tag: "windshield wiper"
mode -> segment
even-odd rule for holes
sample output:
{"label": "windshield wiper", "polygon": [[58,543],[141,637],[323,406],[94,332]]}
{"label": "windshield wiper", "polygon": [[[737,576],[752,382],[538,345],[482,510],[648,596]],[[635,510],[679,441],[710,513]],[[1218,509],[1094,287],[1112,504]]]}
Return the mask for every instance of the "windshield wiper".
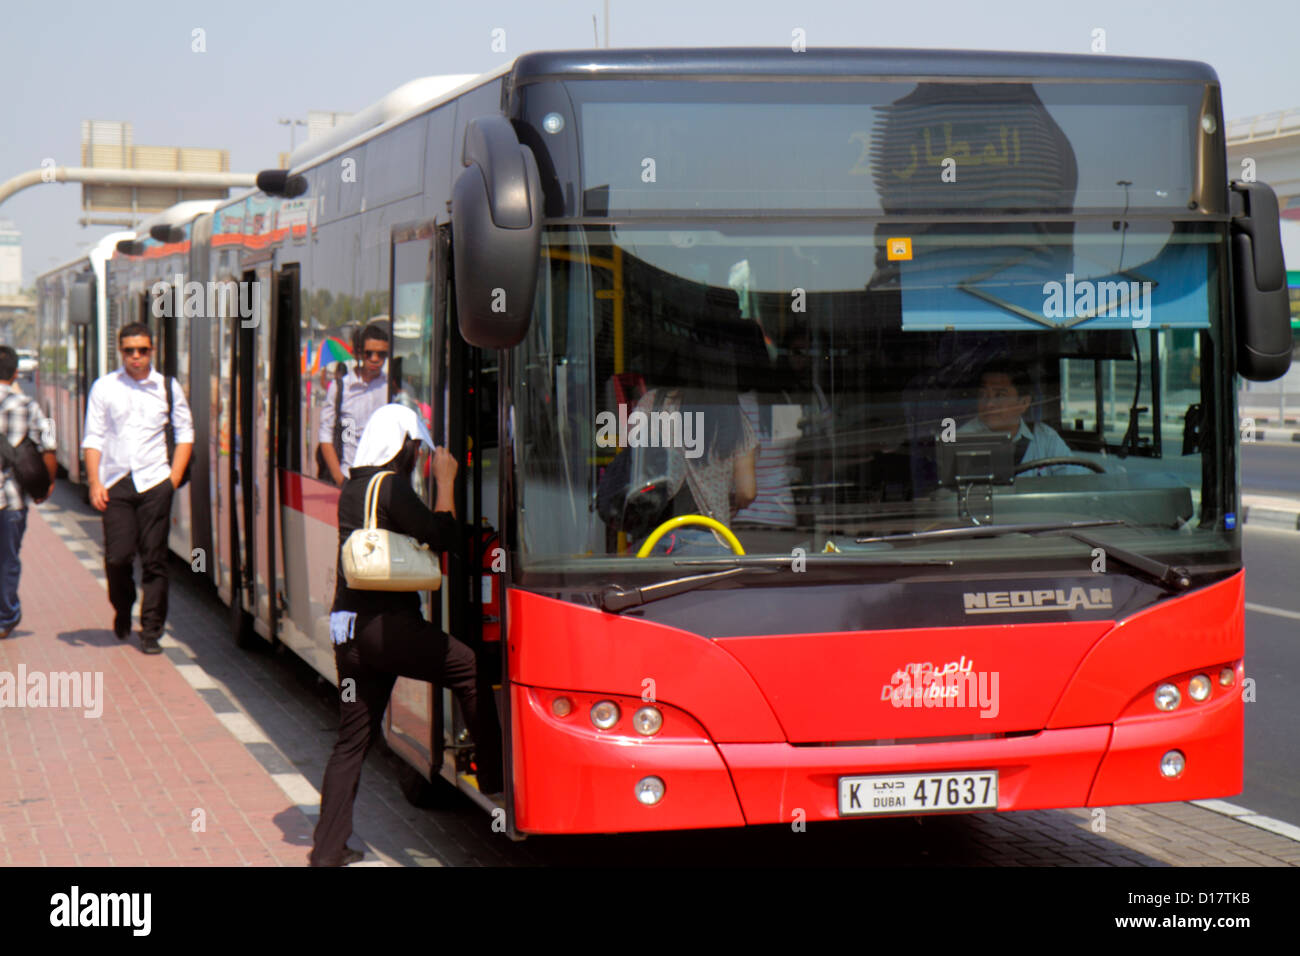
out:
{"label": "windshield wiper", "polygon": [[955,561],[945,559],[899,560],[897,556],[871,555],[815,554],[800,558],[785,555],[756,556],[705,557],[676,560],[675,565],[705,567],[723,565],[725,570],[677,578],[641,587],[628,588],[613,586],[604,590],[600,601],[602,609],[609,612],[616,612],[694,590],[716,581],[754,571],[775,573],[793,564],[797,560],[814,567],[877,566],[903,567],[924,566],[954,567]]}
{"label": "windshield wiper", "polygon": [[866,566],[888,565],[893,566],[937,565],[952,566],[956,562],[946,559],[925,558],[918,560],[900,560],[897,555],[878,552],[865,554],[845,553],[841,551],[833,553],[813,553],[797,558],[792,555],[742,555],[677,559],[674,563],[679,566],[705,567],[709,566],[740,567],[765,567],[777,569],[793,565],[797,560],[803,566],[811,565],[817,567]]}
{"label": "windshield wiper", "polygon": [[1185,590],[1192,585],[1190,574],[1186,568],[1173,566],[1111,543],[1101,541],[1085,533],[1082,529],[1111,526],[1132,527],[1121,518],[1048,524],[1011,524],[939,529],[875,537],[857,538],[858,543],[882,543],[932,539],[956,540],[1000,536],[1019,533],[1031,535],[1048,533],[1068,536],[1092,548],[1101,548],[1106,555],[1153,578],[1160,584],[1171,590]]}
{"label": "windshield wiper", "polygon": [[1105,542],[1077,531],[1067,530],[1059,532],[1092,548],[1102,550],[1107,558],[1113,558],[1152,577],[1160,584],[1173,591],[1187,590],[1192,583],[1189,571],[1183,567],[1176,567],[1119,546]]}
{"label": "windshield wiper", "polygon": [[985,537],[997,537],[1017,533],[1032,534],[1053,531],[1063,531],[1080,528],[1122,525],[1127,523],[1119,519],[1104,519],[1062,523],[1032,523],[968,526],[912,532],[891,535],[856,538],[856,543],[886,543],[928,539],[941,539],[954,540]]}
{"label": "windshield wiper", "polygon": [[773,572],[779,569],[762,566],[738,566],[722,571],[679,578],[642,587],[624,588],[615,586],[606,589],[601,596],[601,608],[608,612],[616,612],[657,600],[690,591],[715,581],[757,570]]}

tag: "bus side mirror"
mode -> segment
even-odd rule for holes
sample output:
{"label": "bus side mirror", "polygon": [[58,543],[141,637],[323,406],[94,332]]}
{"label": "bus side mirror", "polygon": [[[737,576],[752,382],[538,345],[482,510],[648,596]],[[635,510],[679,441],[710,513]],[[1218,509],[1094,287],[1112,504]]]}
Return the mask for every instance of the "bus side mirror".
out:
{"label": "bus side mirror", "polygon": [[275,169],[261,171],[256,175],[256,187],[269,196],[281,196],[287,198],[295,198],[307,192],[309,185],[306,178],[299,174],[290,176],[287,170]]}
{"label": "bus side mirror", "polygon": [[71,324],[79,326],[88,326],[94,324],[96,308],[96,285],[94,277],[78,278],[74,281],[69,292],[68,315]]}
{"label": "bus side mirror", "polygon": [[1245,378],[1256,381],[1269,381],[1281,377],[1289,368],[1293,349],[1290,322],[1290,309],[1281,242],[1279,208],[1274,190],[1264,183],[1232,182],[1233,217],[1230,229],[1234,276],[1234,301],[1238,372]]}
{"label": "bus side mirror", "polygon": [[528,329],[534,299],[540,251],[543,199],[537,163],[531,150],[520,144],[507,117],[497,114],[471,120],[466,130],[461,171],[453,185],[452,232],[456,304],[461,335],[469,344],[483,348],[509,348],[523,339]]}

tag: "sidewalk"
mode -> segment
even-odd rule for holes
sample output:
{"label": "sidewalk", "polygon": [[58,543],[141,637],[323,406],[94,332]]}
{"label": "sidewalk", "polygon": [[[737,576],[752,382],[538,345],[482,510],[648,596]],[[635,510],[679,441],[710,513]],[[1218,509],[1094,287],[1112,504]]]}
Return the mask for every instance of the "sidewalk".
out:
{"label": "sidewalk", "polygon": [[1260,443],[1277,444],[1300,443],[1300,431],[1292,429],[1290,418],[1286,427],[1278,426],[1256,418],[1256,425],[1254,433],[1254,441]]}
{"label": "sidewalk", "polygon": [[[176,646],[164,635],[165,655],[145,656],[139,650],[138,616],[129,642],[119,642],[111,631],[111,611],[99,574],[91,573],[101,557],[83,551],[79,558],[35,507],[31,509],[22,550],[22,623],[0,646],[0,681],[8,680],[23,704],[40,704],[44,675],[80,673],[88,693],[102,685],[102,700],[72,700],[73,684],[51,679],[45,706],[3,706],[0,715],[0,866],[304,865],[311,840],[311,823],[223,724],[170,658]],[[25,672],[27,688],[13,685]]]}
{"label": "sidewalk", "polygon": [[1256,527],[1265,527],[1277,530],[1300,531],[1300,499],[1273,496],[1242,494],[1241,524]]}

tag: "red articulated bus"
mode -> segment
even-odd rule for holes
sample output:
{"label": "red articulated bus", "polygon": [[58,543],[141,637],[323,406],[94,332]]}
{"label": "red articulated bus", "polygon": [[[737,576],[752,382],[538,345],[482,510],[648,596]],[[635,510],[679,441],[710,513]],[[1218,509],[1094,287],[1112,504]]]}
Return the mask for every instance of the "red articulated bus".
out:
{"label": "red articulated bus", "polygon": [[[447,779],[505,815],[514,835],[717,827],[897,814],[1092,806],[1235,795],[1242,781],[1243,586],[1234,377],[1276,378],[1292,351],[1275,198],[1266,185],[1228,182],[1218,80],[1208,65],[1179,61],[935,51],[686,49],[532,53],[483,78],[405,88],[258,180],[263,192],[231,200],[161,237],[189,243],[187,281],[251,284],[269,321],[247,321],[233,304],[175,334],[201,424],[188,523],[240,636],[280,639],[334,679],[327,620],[335,561],[337,488],[315,477],[325,355],[375,316],[391,322],[390,397],[416,408],[463,465],[458,509],[468,528],[425,612],[474,646],[503,707],[508,790],[498,802],[476,791],[472,743],[446,691],[400,680],[386,721],[389,742],[432,787]],[[151,289],[149,241],[109,263],[118,315],[135,315]]]}

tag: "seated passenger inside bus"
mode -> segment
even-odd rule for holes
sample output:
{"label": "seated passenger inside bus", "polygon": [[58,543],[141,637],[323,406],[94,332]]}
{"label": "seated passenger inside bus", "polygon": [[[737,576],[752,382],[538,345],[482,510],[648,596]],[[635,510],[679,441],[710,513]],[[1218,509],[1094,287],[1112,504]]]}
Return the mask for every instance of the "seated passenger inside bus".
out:
{"label": "seated passenger inside bus", "polygon": [[[758,440],[735,395],[725,396],[690,386],[683,388],[652,388],[644,394],[635,409],[649,416],[654,412],[680,415],[685,447],[668,448],[666,453],[673,461],[672,474],[681,478],[672,484],[669,516],[698,513],[730,526],[736,510],[746,508],[754,499],[756,492],[755,462]],[[729,547],[705,526],[684,526],[662,537],[653,553],[673,554]]]}
{"label": "seated passenger inside bus", "polygon": [[[1013,460],[1018,464],[1043,459],[1073,457],[1073,452],[1057,432],[1044,422],[1029,423],[1024,419],[1032,401],[1032,382],[1026,369],[1021,365],[1007,359],[994,359],[981,369],[978,393],[978,412],[975,418],[958,428],[958,434],[970,436],[1003,434],[1015,441]],[[1071,465],[1056,465],[1023,472],[1022,476],[1070,474],[1088,474],[1090,469]]]}

